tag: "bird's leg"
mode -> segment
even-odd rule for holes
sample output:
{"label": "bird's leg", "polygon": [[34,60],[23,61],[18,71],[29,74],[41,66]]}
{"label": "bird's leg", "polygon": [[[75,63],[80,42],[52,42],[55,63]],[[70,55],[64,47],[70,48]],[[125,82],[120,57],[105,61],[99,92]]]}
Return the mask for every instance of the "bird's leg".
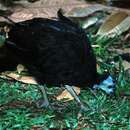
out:
{"label": "bird's leg", "polygon": [[80,100],[75,91],[73,88],[73,86],[65,85],[61,85],[65,87],[67,91],[71,94],[80,106],[81,108],[81,110],[86,111],[87,109],[86,108]]}
{"label": "bird's leg", "polygon": [[46,85],[41,86],[43,85],[38,85],[38,88],[41,93],[42,97],[43,98],[39,100],[36,104],[38,108],[44,107],[48,107],[49,106],[50,107],[49,101],[47,97],[46,90],[45,89]]}

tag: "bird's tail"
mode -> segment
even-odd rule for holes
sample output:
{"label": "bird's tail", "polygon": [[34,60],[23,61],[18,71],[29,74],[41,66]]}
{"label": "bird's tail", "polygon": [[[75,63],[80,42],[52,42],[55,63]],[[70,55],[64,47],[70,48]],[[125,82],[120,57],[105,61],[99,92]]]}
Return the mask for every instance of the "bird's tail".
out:
{"label": "bird's tail", "polygon": [[62,14],[64,13],[63,9],[60,8],[57,13],[57,15],[60,21],[67,23],[70,25],[77,27],[78,25],[72,21],[72,20],[67,17],[66,17]]}

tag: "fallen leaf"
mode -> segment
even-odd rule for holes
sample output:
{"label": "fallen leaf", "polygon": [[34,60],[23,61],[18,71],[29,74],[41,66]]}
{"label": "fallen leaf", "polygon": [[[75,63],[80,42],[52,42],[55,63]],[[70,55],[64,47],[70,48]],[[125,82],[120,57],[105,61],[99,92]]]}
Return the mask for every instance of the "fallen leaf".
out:
{"label": "fallen leaf", "polygon": [[96,17],[93,17],[89,18],[83,22],[82,27],[84,29],[85,29],[95,24],[97,24],[95,23],[99,21],[100,20]]}
{"label": "fallen leaf", "polygon": [[[67,101],[74,100],[74,96],[73,98],[70,93],[66,90],[64,90],[61,94],[56,97],[57,100],[67,99],[64,101]],[[77,94],[78,96],[80,93],[80,88],[78,87],[73,87],[75,91]]]}
{"label": "fallen leaf", "polygon": [[74,8],[70,11],[65,14],[66,16],[74,18],[75,17],[79,17],[77,18],[82,17],[86,17],[93,14],[94,13],[100,11],[107,11],[111,8],[102,5],[96,4],[86,7],[81,7],[83,8],[80,7]]}
{"label": "fallen leaf", "polygon": [[18,74],[12,72],[8,73],[10,72],[4,72],[0,75],[5,76],[11,78],[24,83],[29,84],[37,84],[36,80],[31,76],[22,76]]}
{"label": "fallen leaf", "polygon": [[117,36],[115,35],[119,35],[126,31],[130,28],[130,17],[127,13],[122,11],[117,11],[119,12],[114,12],[108,17],[106,19],[99,29],[97,33],[97,35],[112,37]]}
{"label": "fallen leaf", "polygon": [[18,7],[14,7],[13,9],[13,13],[10,17],[13,21],[17,22],[26,20],[31,19],[35,17],[54,18],[52,17],[56,18],[57,16],[57,12],[59,9],[60,8],[64,9],[66,11],[70,11],[72,8],[77,7],[86,7],[88,6],[85,1],[73,0],[41,0],[39,1],[38,1],[34,3],[28,4],[24,4],[23,2],[23,6]]}

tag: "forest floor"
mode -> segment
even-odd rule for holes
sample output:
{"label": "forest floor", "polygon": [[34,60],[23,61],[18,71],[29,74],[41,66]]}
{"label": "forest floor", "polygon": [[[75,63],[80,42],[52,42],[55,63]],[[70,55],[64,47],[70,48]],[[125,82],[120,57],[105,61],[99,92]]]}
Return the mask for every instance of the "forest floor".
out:
{"label": "forest floor", "polygon": [[[79,107],[74,100],[65,102],[56,100],[56,97],[64,88],[52,87],[47,88],[47,92],[50,102],[62,106],[62,110],[51,110],[47,108],[37,108],[35,103],[41,96],[37,88],[37,85],[33,85],[22,83],[18,81],[4,79],[0,78],[0,130],[52,130],[50,129],[57,130],[130,130],[130,62],[120,56],[130,51],[130,36],[126,35],[129,34],[129,30],[124,34],[114,38],[106,39],[100,39],[94,37],[93,34],[90,34],[90,40],[93,46],[94,51],[97,59],[98,72],[102,73],[106,71],[110,73],[116,82],[116,90],[115,95],[107,95],[101,90],[94,92],[90,89],[86,87],[86,90],[81,90],[79,96],[82,102],[86,105],[87,111],[81,112]],[[89,28],[89,32],[93,32],[93,28],[94,30],[96,26],[92,26]],[[12,19],[13,17],[16,15],[12,15]]]}

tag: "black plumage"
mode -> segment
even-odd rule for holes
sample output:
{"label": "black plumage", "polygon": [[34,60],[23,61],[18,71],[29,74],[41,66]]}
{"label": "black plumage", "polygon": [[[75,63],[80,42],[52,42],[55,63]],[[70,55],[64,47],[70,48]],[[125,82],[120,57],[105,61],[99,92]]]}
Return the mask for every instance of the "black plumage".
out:
{"label": "black plumage", "polygon": [[17,68],[16,67],[19,63],[17,60],[9,50],[8,52],[8,48],[7,50],[6,46],[2,46],[4,47],[0,47],[0,73],[6,71],[13,71]]}
{"label": "black plumage", "polygon": [[[84,88],[88,86],[91,87],[95,84],[100,82],[100,78],[97,73],[96,66],[96,59],[91,46],[90,42],[83,29],[81,29],[78,25],[74,23],[70,20],[62,15],[61,11],[58,11],[58,15],[59,19],[58,20],[54,20],[42,18],[36,18],[29,20],[12,24],[5,44],[7,48],[15,58],[17,62],[22,64],[26,66],[30,74],[32,74],[41,85],[47,84],[59,86],[64,86],[75,98],[81,106],[83,106],[76,94],[71,86],[75,85]],[[43,97],[46,98],[46,96]]]}
{"label": "black plumage", "polygon": [[88,85],[92,86],[97,80],[96,64],[96,60],[94,55],[89,41],[84,31],[79,27],[78,26],[67,19],[61,16],[61,19],[57,21],[48,19],[40,18],[36,18],[18,23],[17,22],[13,28],[12,26],[12,28],[9,33],[8,32],[9,37],[6,42],[8,47],[15,55],[19,61],[27,67],[29,71],[39,82],[43,84],[43,83],[55,85],[65,84],[72,85],[84,86]]}

